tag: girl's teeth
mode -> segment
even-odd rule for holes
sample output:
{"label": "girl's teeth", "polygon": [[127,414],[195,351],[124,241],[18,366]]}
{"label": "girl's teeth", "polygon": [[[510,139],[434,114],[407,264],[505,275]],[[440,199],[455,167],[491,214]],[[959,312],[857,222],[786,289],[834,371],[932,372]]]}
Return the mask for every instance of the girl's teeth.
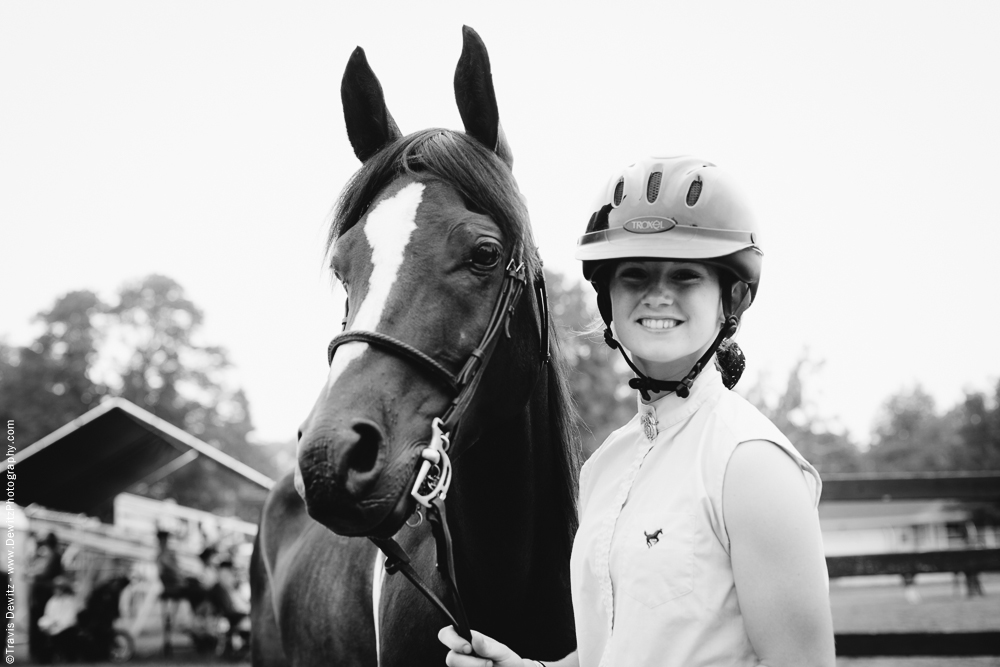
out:
{"label": "girl's teeth", "polygon": [[667,329],[675,327],[678,323],[676,320],[670,319],[642,319],[640,322],[642,326],[652,329]]}

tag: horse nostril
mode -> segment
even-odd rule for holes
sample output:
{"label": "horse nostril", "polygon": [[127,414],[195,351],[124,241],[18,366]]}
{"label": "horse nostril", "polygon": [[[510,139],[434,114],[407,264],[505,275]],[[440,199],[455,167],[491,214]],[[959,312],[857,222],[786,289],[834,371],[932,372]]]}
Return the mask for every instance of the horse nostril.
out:
{"label": "horse nostril", "polygon": [[358,440],[350,450],[346,462],[348,470],[354,473],[366,473],[371,471],[376,465],[383,438],[381,432],[377,426],[368,422],[356,422],[353,427],[358,436]]}

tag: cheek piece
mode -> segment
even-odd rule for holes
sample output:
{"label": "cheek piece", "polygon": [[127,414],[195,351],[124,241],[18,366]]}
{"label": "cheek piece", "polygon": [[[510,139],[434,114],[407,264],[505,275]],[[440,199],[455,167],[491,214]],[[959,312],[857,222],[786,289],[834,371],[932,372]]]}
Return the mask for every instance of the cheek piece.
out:
{"label": "cheek piece", "polygon": [[[637,368],[621,345],[614,337],[610,327],[610,296],[605,286],[600,291],[598,299],[602,316],[606,325],[604,336],[605,343],[612,349],[618,349],[628,365],[637,377],[628,381],[630,388],[637,389],[644,400],[650,400],[650,391],[663,392],[673,392],[681,398],[688,398],[693,383],[708,362],[717,354],[718,365],[727,389],[732,389],[738,382],[745,368],[745,357],[732,337],[738,329],[739,319],[732,311],[741,312],[741,308],[733,309],[729,300],[723,298],[723,307],[726,312],[726,319],[714,341],[685,377],[680,381],[663,381],[648,377]],[[745,292],[743,299],[749,299],[749,292]]]}

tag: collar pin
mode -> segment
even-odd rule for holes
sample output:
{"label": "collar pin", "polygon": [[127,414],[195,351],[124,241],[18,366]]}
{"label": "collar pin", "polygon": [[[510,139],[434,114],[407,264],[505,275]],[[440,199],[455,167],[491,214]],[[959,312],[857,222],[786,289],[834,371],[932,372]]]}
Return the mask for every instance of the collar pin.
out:
{"label": "collar pin", "polygon": [[642,414],[641,421],[645,435],[650,442],[654,441],[657,435],[657,427],[658,423],[654,409],[648,409]]}

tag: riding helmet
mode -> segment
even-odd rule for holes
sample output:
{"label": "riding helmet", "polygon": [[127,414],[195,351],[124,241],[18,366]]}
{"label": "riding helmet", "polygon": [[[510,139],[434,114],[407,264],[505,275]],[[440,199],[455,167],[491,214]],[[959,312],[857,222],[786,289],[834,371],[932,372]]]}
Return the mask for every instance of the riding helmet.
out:
{"label": "riding helmet", "polygon": [[[606,325],[605,340],[610,347],[618,349],[637,377],[628,382],[648,400],[650,391],[673,391],[683,398],[688,397],[692,383],[716,352],[725,387],[732,389],[738,381],[745,367],[745,360],[738,346],[731,339],[738,327],[740,318],[755,298],[760,279],[763,254],[758,244],[756,225],[749,207],[730,176],[709,162],[688,156],[641,160],[614,174],[598,199],[584,235],[579,240],[575,258],[583,261],[583,274],[598,292],[598,308]],[[663,381],[645,376],[625,353],[611,331],[610,268],[619,259],[691,260],[718,267],[725,322],[717,337],[682,381]]]}
{"label": "riding helmet", "polygon": [[740,317],[755,297],[760,278],[763,252],[758,244],[756,224],[747,202],[729,175],[710,162],[689,156],[663,158],[651,157],[637,162],[614,174],[600,195],[583,236],[579,238],[575,258],[583,261],[583,275],[597,289],[600,312],[606,323],[611,323],[611,314],[606,267],[616,260],[629,259],[694,260],[720,268],[724,287],[729,283],[730,297],[722,299],[726,315]]}

